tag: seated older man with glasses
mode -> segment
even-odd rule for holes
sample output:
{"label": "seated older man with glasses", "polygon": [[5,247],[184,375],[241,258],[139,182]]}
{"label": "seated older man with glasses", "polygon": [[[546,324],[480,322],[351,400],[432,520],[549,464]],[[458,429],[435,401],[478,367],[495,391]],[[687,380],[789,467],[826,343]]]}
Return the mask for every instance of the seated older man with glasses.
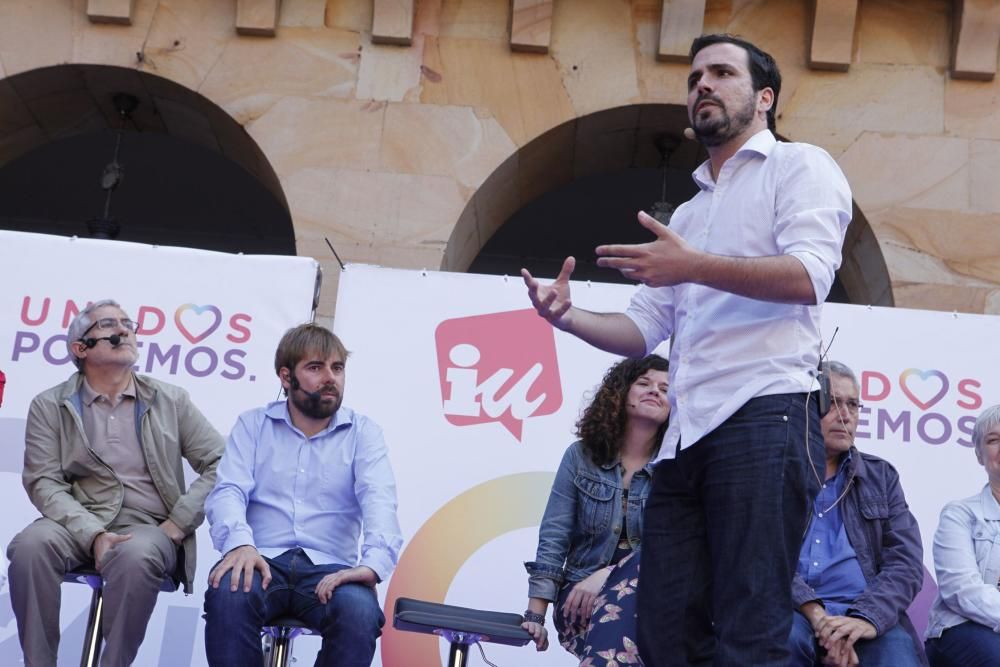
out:
{"label": "seated older man with glasses", "polygon": [[853,443],[861,408],[858,382],[852,370],[840,362],[824,362],[823,371],[831,380],[831,408],[821,421],[826,454],[825,480],[819,480],[821,488],[813,507],[793,583],[794,619],[789,644],[792,657],[788,665],[851,665],[899,667],[926,665],[922,645],[906,612],[923,582],[922,549],[918,525],[907,505],[895,468],[883,459],[857,450]]}
{"label": "seated older man with glasses", "polygon": [[[190,594],[195,565],[194,531],[204,518],[204,500],[214,484],[216,468],[224,447],[223,440],[181,388],[132,372],[138,358],[135,324],[114,300],[101,300],[86,307],[72,321],[67,332],[67,349],[79,371],[66,381],[39,394],[31,403],[26,424],[23,483],[30,499],[42,516],[15,536],[8,549],[11,601],[16,618],[25,665],[55,667],[59,642],[60,588],[64,573],[82,566],[96,567],[104,580],[103,634],[106,644],[102,667],[131,665],[137,655],[164,576],[174,575]],[[198,475],[189,486],[185,481],[182,457]]]}

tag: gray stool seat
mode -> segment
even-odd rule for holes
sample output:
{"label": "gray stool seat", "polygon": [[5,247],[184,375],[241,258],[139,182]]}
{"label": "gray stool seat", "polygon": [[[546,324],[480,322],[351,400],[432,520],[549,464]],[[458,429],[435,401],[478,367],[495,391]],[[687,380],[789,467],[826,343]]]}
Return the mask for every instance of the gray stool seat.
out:
{"label": "gray stool seat", "polygon": [[439,635],[450,642],[449,667],[466,667],[469,645],[480,642],[487,642],[518,646],[524,646],[532,640],[530,634],[520,626],[525,621],[521,615],[512,613],[488,611],[398,597],[395,604],[393,627],[399,630]]}
{"label": "gray stool seat", "polygon": [[[65,573],[63,579],[64,583],[80,583],[89,585],[92,590],[91,600],[80,663],[81,667],[94,667],[98,665],[103,644],[102,628],[103,616],[103,579],[99,572],[91,567],[80,567],[75,570]],[[161,592],[175,592],[180,584],[173,576],[169,575],[162,580],[160,587]]]}
{"label": "gray stool seat", "polygon": [[289,615],[283,615],[268,620],[265,626],[261,630],[264,641],[264,667],[286,667],[292,657],[292,644],[295,638],[302,634],[311,635],[319,634],[316,630],[297,617]]}

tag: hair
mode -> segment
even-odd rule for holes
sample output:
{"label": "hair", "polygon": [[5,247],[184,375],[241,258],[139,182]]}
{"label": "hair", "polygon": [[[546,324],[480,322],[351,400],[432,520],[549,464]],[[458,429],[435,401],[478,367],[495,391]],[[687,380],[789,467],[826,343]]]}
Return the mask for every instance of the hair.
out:
{"label": "hair", "polygon": [[67,350],[77,369],[82,371],[84,367],[85,359],[80,358],[75,355],[72,347],[74,343],[80,341],[86,331],[87,331],[94,325],[94,320],[91,316],[94,311],[101,307],[110,306],[118,309],[124,311],[119,303],[110,299],[104,299],[89,304],[74,317],[67,330],[66,339]]}
{"label": "hair", "polygon": [[275,372],[280,375],[281,368],[287,368],[291,371],[295,371],[296,365],[309,355],[317,355],[325,360],[335,354],[346,362],[349,353],[339,338],[326,328],[313,323],[305,323],[292,328],[285,332],[278,345],[275,355]]}
{"label": "hair", "polygon": [[977,418],[973,429],[972,438],[975,450],[979,454],[982,446],[985,441],[987,433],[1000,423],[1000,403],[984,409]]}
{"label": "hair", "polygon": [[766,113],[768,129],[772,132],[776,131],[775,113],[781,86],[781,75],[777,64],[773,57],[752,43],[734,35],[722,33],[703,35],[693,40],[688,58],[693,59],[699,51],[711,45],[723,43],[733,44],[745,50],[748,56],[748,64],[754,92],[758,92],[766,88],[771,88],[773,92],[773,99],[771,107]]}
{"label": "hair", "polygon": [[821,371],[828,375],[837,375],[851,380],[856,390],[860,391],[860,384],[853,370],[845,364],[841,362],[833,360],[821,362],[820,367]]}
{"label": "hair", "polygon": [[[626,359],[612,366],[606,373],[590,404],[586,407],[576,426],[576,431],[585,451],[597,465],[607,465],[617,459],[626,425],[626,399],[632,384],[649,370],[668,371],[669,367],[668,361],[662,357],[654,354],[640,359]],[[667,426],[665,421],[657,431],[654,452],[658,450]]]}

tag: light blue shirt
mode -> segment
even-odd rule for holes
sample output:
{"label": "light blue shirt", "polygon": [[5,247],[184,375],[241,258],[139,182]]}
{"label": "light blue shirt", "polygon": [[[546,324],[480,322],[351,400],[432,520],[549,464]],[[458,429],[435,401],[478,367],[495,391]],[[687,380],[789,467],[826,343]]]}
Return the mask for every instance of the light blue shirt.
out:
{"label": "light blue shirt", "polygon": [[814,502],[814,513],[801,547],[797,571],[803,579],[818,595],[830,615],[844,615],[853,602],[865,591],[867,584],[855,550],[849,540],[841,511],[841,504],[845,498],[845,486],[848,475],[847,467],[850,460],[850,453],[842,459],[834,476],[826,480]]}
{"label": "light blue shirt", "polygon": [[[252,545],[270,559],[292,548],[301,547],[315,564],[368,565],[382,581],[394,570],[403,540],[397,518],[395,482],[380,426],[342,405],[326,429],[308,438],[292,424],[286,402],[280,401],[241,414],[231,433],[217,472],[217,484],[204,503],[214,547],[224,554],[239,546]],[[359,538],[364,531],[359,553]]]}

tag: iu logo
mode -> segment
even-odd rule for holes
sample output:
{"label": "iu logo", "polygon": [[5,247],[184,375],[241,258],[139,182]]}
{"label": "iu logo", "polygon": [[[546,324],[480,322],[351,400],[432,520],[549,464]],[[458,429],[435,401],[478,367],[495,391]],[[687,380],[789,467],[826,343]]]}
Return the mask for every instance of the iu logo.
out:
{"label": "iu logo", "polygon": [[436,329],[435,336],[444,415],[449,423],[459,426],[498,422],[520,441],[525,418],[555,413],[562,404],[561,386],[552,327],[532,309],[521,310],[445,320]]}

